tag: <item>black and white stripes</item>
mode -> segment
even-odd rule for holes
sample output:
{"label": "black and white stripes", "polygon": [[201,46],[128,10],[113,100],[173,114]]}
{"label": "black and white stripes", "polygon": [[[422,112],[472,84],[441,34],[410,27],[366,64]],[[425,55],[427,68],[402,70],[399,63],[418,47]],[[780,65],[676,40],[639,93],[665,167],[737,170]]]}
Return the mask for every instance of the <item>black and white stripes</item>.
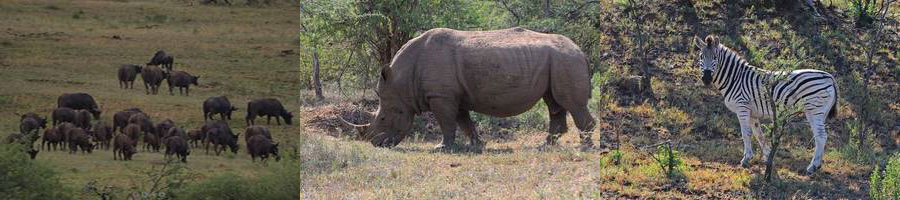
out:
{"label": "black and white stripes", "polygon": [[760,119],[770,119],[775,110],[769,103],[770,98],[775,98],[776,104],[792,107],[800,105],[806,116],[812,130],[816,145],[815,154],[810,164],[807,168],[807,172],[814,172],[821,166],[825,143],[827,136],[824,125],[826,119],[835,116],[838,91],[835,79],[831,74],[819,70],[805,69],[789,71],[770,71],[757,68],[751,65],[736,52],[719,43],[717,38],[709,35],[703,42],[698,37],[696,42],[700,51],[700,67],[704,73],[702,79],[705,85],[711,85],[723,95],[726,106],[737,115],[741,125],[741,131],[745,149],[742,164],[746,167],[753,154],[750,138],[751,133],[755,135],[765,155],[769,152],[768,142],[764,138],[759,123]]}

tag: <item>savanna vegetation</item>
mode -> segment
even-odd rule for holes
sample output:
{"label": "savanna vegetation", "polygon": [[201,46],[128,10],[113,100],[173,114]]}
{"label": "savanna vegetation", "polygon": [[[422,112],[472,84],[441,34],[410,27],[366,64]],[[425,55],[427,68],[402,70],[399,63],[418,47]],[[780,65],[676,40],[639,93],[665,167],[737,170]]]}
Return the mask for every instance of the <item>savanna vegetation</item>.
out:
{"label": "savanna vegetation", "polygon": [[[870,198],[870,176],[896,149],[897,123],[897,57],[897,4],[883,1],[808,1],[757,1],[500,1],[335,1],[309,2],[301,7],[305,16],[300,43],[307,49],[302,79],[304,108],[310,109],[302,140],[316,145],[302,147],[302,162],[306,163],[303,192],[310,197],[487,198],[810,198]],[[598,152],[577,152],[577,133],[571,131],[562,137],[563,144],[557,149],[538,149],[547,130],[547,108],[541,103],[522,115],[506,118],[475,115],[481,134],[489,140],[484,154],[445,154],[430,152],[440,142],[439,129],[428,114],[416,119],[417,125],[409,139],[393,149],[371,148],[366,141],[357,141],[357,131],[338,125],[335,115],[367,121],[356,113],[375,110],[373,89],[379,68],[390,64],[383,56],[397,51],[405,41],[431,28],[444,27],[462,30],[491,30],[517,26],[541,32],[561,34],[573,39],[591,59],[594,89],[590,107],[599,124],[593,135],[606,147]],[[810,68],[828,71],[837,77],[840,90],[839,115],[828,123],[829,134],[823,170],[810,176],[802,173],[812,153],[812,136],[804,118],[788,115],[779,119],[780,125],[766,127],[781,134],[773,165],[775,178],[767,182],[764,158],[760,155],[749,169],[740,168],[741,147],[738,122],[714,90],[702,86],[695,63],[698,58],[692,37],[718,34],[725,45],[737,50],[752,64],[768,70]]]}
{"label": "savanna vegetation", "polygon": [[[236,132],[243,132],[246,102],[259,98],[279,98],[296,117],[292,126],[269,126],[276,141],[281,142],[282,162],[254,163],[242,148],[238,154],[207,155],[195,147],[185,164],[167,162],[161,153],[139,152],[132,161],[113,161],[110,151],[97,150],[90,154],[43,150],[30,161],[17,145],[3,145],[0,166],[5,170],[0,183],[20,186],[1,189],[5,199],[126,198],[157,199],[177,198],[194,199],[371,199],[502,198],[524,199],[684,198],[890,198],[896,186],[896,142],[900,109],[899,67],[898,2],[883,10],[881,0],[814,1],[814,10],[804,1],[745,1],[521,0],[469,1],[457,0],[211,1],[167,0],[11,1],[0,2],[0,78],[0,127],[0,137],[18,131],[19,113],[36,112],[46,117],[55,108],[57,95],[66,92],[86,92],[94,95],[104,112],[100,120],[110,122],[115,111],[138,106],[157,121],[171,117],[178,127],[196,128],[203,124],[201,104],[209,96],[226,95],[239,110],[230,122]],[[498,118],[477,114],[473,116],[487,145],[483,154],[431,152],[440,141],[439,126],[426,114],[417,118],[413,133],[396,148],[377,148],[358,138],[358,132],[341,124],[338,116],[365,122],[360,111],[374,111],[378,103],[373,88],[381,70],[405,42],[430,28],[443,27],[464,30],[490,30],[517,27],[568,36],[590,57],[593,90],[589,107],[598,124],[593,134],[597,150],[584,152],[575,148],[579,140],[574,129],[562,136],[559,147],[538,148],[547,134],[547,107],[540,102],[530,111],[516,117]],[[765,166],[759,153],[751,168],[740,168],[741,146],[738,122],[715,91],[700,84],[693,37],[714,34],[753,64],[764,69],[814,68],[835,74],[840,87],[839,115],[828,123],[829,136],[823,168],[815,175],[802,174],[812,155],[811,133],[803,117],[785,119],[775,166],[777,178],[765,181]],[[160,48],[176,57],[175,68],[201,76],[199,87],[192,88],[191,96],[145,95],[140,86],[133,90],[118,89],[115,73],[120,64],[143,64]]]}

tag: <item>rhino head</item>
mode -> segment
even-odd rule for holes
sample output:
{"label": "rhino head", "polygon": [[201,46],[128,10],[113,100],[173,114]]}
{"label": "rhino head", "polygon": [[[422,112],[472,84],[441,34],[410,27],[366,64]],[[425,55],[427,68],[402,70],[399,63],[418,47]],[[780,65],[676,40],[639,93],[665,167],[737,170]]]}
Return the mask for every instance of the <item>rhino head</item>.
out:
{"label": "rhino head", "polygon": [[398,145],[409,133],[413,123],[415,112],[412,106],[412,99],[409,93],[411,80],[403,80],[409,77],[394,76],[391,72],[391,68],[382,68],[382,77],[378,84],[376,91],[379,98],[379,107],[369,124],[361,125],[354,124],[342,119],[347,124],[356,128],[364,139],[369,139],[374,146],[381,147],[392,147]]}

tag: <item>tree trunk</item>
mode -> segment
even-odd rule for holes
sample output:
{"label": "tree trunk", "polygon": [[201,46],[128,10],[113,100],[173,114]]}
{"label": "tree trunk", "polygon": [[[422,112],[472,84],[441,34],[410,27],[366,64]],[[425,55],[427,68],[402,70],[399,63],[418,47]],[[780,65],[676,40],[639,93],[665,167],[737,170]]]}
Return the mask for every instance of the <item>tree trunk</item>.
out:
{"label": "tree trunk", "polygon": [[317,47],[313,47],[313,61],[314,71],[313,78],[315,90],[316,97],[319,101],[324,99],[320,77],[320,69],[318,55],[317,51]]}

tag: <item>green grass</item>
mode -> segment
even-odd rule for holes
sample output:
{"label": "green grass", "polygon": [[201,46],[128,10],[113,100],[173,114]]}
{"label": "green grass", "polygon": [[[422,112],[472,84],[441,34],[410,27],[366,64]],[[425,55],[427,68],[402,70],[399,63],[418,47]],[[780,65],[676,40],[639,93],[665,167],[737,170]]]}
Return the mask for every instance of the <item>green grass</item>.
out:
{"label": "green grass", "polygon": [[[87,92],[96,99],[104,112],[100,120],[110,123],[114,113],[126,108],[137,107],[145,111],[157,122],[167,118],[173,119],[178,127],[188,129],[197,128],[203,123],[201,104],[209,96],[226,95],[240,111],[235,113],[230,123],[235,132],[243,132],[245,125],[244,118],[247,102],[257,98],[279,98],[289,111],[299,114],[300,109],[297,93],[300,56],[279,56],[281,50],[293,49],[297,52],[299,47],[291,43],[298,35],[295,22],[300,15],[287,7],[228,7],[191,5],[185,2],[127,1],[7,1],[0,5],[0,26],[5,27],[0,37],[0,80],[0,116],[1,137],[18,129],[18,119],[13,113],[35,112],[47,117],[56,105],[56,97],[65,92]],[[42,151],[36,160],[59,172],[63,182],[77,190],[91,180],[121,188],[131,188],[143,184],[138,171],[147,169],[164,161],[161,153],[138,152],[131,162],[113,161],[111,151],[98,150],[91,154],[69,154],[63,151]],[[119,89],[116,77],[117,67],[122,64],[144,64],[160,48],[175,56],[175,69],[201,76],[199,86],[191,86],[191,96],[170,96],[166,85],[160,87],[160,95],[146,95],[139,79],[132,90]],[[197,173],[199,180],[226,173],[247,177],[254,177],[269,173],[265,168],[251,162],[241,138],[242,149],[236,156],[207,156],[202,149],[193,149],[187,165],[189,173]],[[285,143],[296,141],[301,125],[277,126],[270,126],[276,140]],[[118,35],[121,40],[111,38]]]}

